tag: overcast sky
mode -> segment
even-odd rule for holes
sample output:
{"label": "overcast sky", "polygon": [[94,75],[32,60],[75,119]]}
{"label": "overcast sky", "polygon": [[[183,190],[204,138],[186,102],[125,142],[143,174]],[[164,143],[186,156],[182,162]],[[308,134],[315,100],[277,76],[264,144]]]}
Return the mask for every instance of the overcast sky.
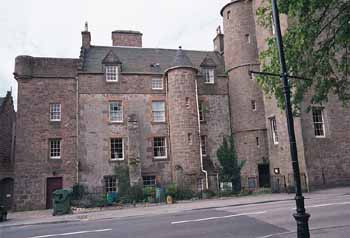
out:
{"label": "overcast sky", "polygon": [[81,32],[84,27],[84,22],[88,21],[93,45],[111,45],[111,31],[116,30],[137,30],[143,32],[143,47],[176,48],[180,45],[185,49],[206,50],[213,50],[213,40],[217,26],[223,22],[219,13],[221,8],[231,0],[58,0],[8,0],[1,1],[0,8],[0,98],[12,87],[13,95],[16,101],[17,87],[16,82],[13,77],[14,65],[14,60],[17,55],[26,55],[52,57],[70,57],[78,58],[81,44]]}

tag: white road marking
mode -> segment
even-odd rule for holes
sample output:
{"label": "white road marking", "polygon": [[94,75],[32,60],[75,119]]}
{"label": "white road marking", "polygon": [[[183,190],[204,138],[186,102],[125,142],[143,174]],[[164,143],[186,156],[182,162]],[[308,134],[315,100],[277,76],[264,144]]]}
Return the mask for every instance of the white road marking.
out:
{"label": "white road marking", "polygon": [[171,224],[177,224],[193,222],[207,221],[208,220],[221,219],[234,217],[243,216],[252,215],[256,215],[266,213],[266,211],[262,211],[260,212],[255,212],[247,213],[235,214],[223,216],[215,217],[211,217],[198,219],[188,220],[179,221],[171,222]]}
{"label": "white road marking", "polygon": [[290,231],[281,233],[270,234],[265,236],[257,237],[255,238],[270,238],[276,236],[285,235],[289,234],[296,233],[295,231]]}
{"label": "white road marking", "polygon": [[[315,208],[324,207],[338,205],[350,205],[350,202],[342,202],[338,203],[331,203],[321,204],[313,205],[305,206],[306,209],[311,208]],[[293,209],[292,207],[292,210],[296,210],[295,206]]]}
{"label": "white road marking", "polygon": [[113,229],[101,229],[99,230],[82,231],[80,231],[67,233],[55,234],[43,235],[39,236],[27,237],[30,238],[45,238],[49,237],[64,236],[74,235],[90,233],[94,233],[110,231]]}

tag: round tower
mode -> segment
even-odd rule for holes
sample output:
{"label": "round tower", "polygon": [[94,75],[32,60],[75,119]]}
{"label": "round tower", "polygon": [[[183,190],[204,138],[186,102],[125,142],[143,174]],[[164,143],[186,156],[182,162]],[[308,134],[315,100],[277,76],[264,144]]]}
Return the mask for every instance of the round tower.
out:
{"label": "round tower", "polygon": [[[259,66],[255,27],[254,13],[252,0],[236,0],[226,4],[220,12],[223,17],[224,37],[224,49],[225,67],[229,77],[229,90],[232,130],[235,141],[238,159],[246,161],[242,171],[243,180],[242,181],[243,187],[248,185],[247,177],[259,177],[259,165],[267,163],[268,152],[267,147],[267,137],[263,94],[256,82],[249,74],[249,70],[258,70]],[[256,179],[255,183],[258,187],[259,180]]]}
{"label": "round tower", "polygon": [[197,192],[201,181],[200,139],[199,132],[197,101],[196,82],[197,69],[193,67],[192,63],[184,51],[181,48],[177,51],[175,59],[171,67],[166,70],[165,74],[167,77],[167,98],[170,133],[170,138],[173,179],[178,186],[183,186]]}

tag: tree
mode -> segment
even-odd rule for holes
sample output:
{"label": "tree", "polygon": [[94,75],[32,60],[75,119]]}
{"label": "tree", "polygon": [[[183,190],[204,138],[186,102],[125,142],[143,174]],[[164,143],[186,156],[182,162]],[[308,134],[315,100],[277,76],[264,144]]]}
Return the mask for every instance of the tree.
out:
{"label": "tree", "polygon": [[221,166],[219,171],[220,181],[228,182],[232,182],[233,192],[240,192],[241,188],[241,181],[240,174],[241,170],[244,165],[245,161],[238,161],[233,138],[231,135],[228,139],[224,138],[223,143],[219,148],[217,151],[217,156]]}
{"label": "tree", "polygon": [[[305,92],[311,92],[311,104],[321,104],[327,102],[329,94],[335,94],[345,106],[350,100],[350,71],[349,67],[350,37],[350,0],[279,0],[278,5],[280,12],[288,16],[288,28],[283,37],[284,47],[289,74],[306,78],[306,80],[294,79],[290,79],[290,83],[292,88],[292,102],[295,109],[300,109],[300,104],[304,99]],[[279,65],[277,51],[274,37],[270,37],[267,41],[268,49],[260,53],[260,58],[263,64],[262,71],[266,72],[279,73]],[[270,94],[274,94],[280,107],[283,108],[284,103],[283,90],[279,77],[266,77],[260,76],[256,78],[264,91]],[[257,12],[259,23],[266,27],[271,27],[272,19],[270,0],[264,0],[264,2]]]}

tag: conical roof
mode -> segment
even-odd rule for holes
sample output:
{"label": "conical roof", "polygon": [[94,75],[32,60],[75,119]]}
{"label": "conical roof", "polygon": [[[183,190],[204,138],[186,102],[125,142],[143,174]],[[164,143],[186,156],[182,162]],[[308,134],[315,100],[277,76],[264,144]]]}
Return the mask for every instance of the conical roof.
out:
{"label": "conical roof", "polygon": [[167,69],[165,73],[167,73],[170,69],[177,68],[192,68],[195,70],[197,70],[193,65],[190,59],[187,55],[185,51],[182,50],[181,46],[180,46],[176,53],[176,55],[173,62],[169,68]]}

